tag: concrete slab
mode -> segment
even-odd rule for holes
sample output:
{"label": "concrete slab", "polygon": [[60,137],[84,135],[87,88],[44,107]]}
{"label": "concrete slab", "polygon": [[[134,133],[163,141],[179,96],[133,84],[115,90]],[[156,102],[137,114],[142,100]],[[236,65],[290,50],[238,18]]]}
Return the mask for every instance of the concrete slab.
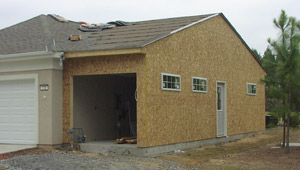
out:
{"label": "concrete slab", "polygon": [[0,144],[0,154],[4,154],[12,152],[14,152],[27,149],[35,148],[38,146],[36,145],[24,145],[8,144]]}
{"label": "concrete slab", "polygon": [[116,144],[112,142],[114,141],[96,141],[84,143],[80,143],[80,148],[82,151],[94,153],[109,154],[125,155],[146,156],[152,157],[155,156],[171,152],[175,152],[176,153],[181,151],[181,150],[201,147],[201,146],[218,144],[219,143],[224,143],[247,137],[256,134],[262,133],[265,131],[259,131],[261,132],[256,132],[250,133],[231,136],[221,137],[203,140],[199,141],[195,141],[183,143],[172,144],[160,146],[156,146],[147,148],[138,148],[136,144]]}
{"label": "concrete slab", "polygon": [[111,154],[127,155],[128,154],[137,155],[141,155],[142,153],[140,149],[138,149],[136,144],[117,144],[115,143],[111,140],[105,140],[103,141],[96,141],[84,143],[80,143],[80,149],[83,151],[92,153]]}
{"label": "concrete slab", "polygon": [[290,143],[289,146],[298,147],[300,147],[300,143]]}
{"label": "concrete slab", "polygon": [[[300,143],[289,143],[289,146],[292,147],[300,147]],[[281,144],[282,146],[282,143]]]}

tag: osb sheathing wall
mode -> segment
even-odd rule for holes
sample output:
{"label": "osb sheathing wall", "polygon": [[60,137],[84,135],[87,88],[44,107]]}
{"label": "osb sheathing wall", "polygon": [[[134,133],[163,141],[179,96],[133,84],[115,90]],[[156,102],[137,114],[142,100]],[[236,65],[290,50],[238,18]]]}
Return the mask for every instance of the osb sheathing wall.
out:
{"label": "osb sheathing wall", "polygon": [[[145,113],[141,110],[145,107],[142,101],[145,101],[144,93],[142,92],[144,88],[144,84],[145,63],[145,59],[144,55],[140,54],[135,54],[131,55],[104,56],[87,57],[77,58],[67,58],[64,62],[63,81],[63,135],[64,143],[70,143],[70,138],[65,132],[73,126],[72,123],[72,93],[73,81],[71,77],[81,75],[93,75],[108,74],[131,73],[137,73],[137,88],[138,94],[137,115],[138,136],[142,137],[141,133],[144,131],[142,123],[144,123],[143,116],[140,116],[140,114]],[[140,142],[140,144],[145,145],[143,142]],[[143,139],[139,140],[142,141],[146,141]]]}
{"label": "osb sheathing wall", "polygon": [[[264,130],[265,126],[265,86],[259,83],[260,78],[264,77],[265,73],[246,47],[230,27],[220,15],[204,22],[200,23],[147,46],[145,47],[146,56],[147,80],[146,116],[145,133],[141,134],[146,141],[139,145],[141,147],[161,145],[184,142],[213,138],[217,137],[216,102],[216,81],[222,81],[226,82],[227,107],[227,135],[233,135]],[[181,92],[161,90],[161,73],[168,73],[181,75]],[[192,92],[192,76],[208,78],[208,93],[198,93]],[[246,87],[246,83],[257,83],[257,96],[252,96],[247,95]]]}

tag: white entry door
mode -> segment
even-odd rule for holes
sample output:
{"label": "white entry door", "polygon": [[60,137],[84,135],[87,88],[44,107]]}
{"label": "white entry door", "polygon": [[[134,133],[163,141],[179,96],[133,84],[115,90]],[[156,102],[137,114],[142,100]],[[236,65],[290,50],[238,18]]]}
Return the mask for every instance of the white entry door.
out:
{"label": "white entry door", "polygon": [[0,143],[13,144],[37,144],[37,90],[35,86],[35,79],[25,79],[19,80],[0,80]]}
{"label": "white entry door", "polygon": [[217,83],[217,136],[219,137],[226,136],[226,112],[225,89],[225,84],[223,83]]}

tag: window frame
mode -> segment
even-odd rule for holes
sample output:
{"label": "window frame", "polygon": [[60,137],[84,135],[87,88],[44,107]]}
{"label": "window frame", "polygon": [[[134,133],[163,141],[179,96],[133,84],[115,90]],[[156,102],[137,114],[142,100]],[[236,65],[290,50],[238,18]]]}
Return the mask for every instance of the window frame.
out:
{"label": "window frame", "polygon": [[[194,92],[203,93],[207,93],[208,89],[208,83],[207,78],[199,77],[192,77],[192,91]],[[205,91],[203,90],[195,90],[193,89],[194,85],[194,79],[205,80],[206,82],[206,90]]]}
{"label": "window frame", "polygon": [[[161,73],[161,88],[162,90],[171,91],[181,91],[181,75],[173,74],[165,73]],[[168,88],[164,88],[163,83],[164,85],[163,77],[166,76],[170,76],[179,78],[179,89]]]}
{"label": "window frame", "polygon": [[[250,95],[256,96],[257,94],[257,85],[254,83],[246,83],[247,94]],[[252,85],[250,86],[255,85],[255,93],[251,93],[253,92],[249,93],[249,85]]]}

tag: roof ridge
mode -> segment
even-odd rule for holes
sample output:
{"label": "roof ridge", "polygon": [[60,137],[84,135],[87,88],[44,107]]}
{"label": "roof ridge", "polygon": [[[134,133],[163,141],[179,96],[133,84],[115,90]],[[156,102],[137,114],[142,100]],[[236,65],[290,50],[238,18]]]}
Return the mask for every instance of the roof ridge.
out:
{"label": "roof ridge", "polygon": [[22,21],[18,23],[16,23],[10,26],[6,27],[2,29],[0,29],[0,31],[5,30],[9,28],[15,27],[16,26],[20,24],[26,23],[27,22],[38,18],[42,16],[46,16],[43,14],[41,14],[32,18],[30,18],[26,20]]}

